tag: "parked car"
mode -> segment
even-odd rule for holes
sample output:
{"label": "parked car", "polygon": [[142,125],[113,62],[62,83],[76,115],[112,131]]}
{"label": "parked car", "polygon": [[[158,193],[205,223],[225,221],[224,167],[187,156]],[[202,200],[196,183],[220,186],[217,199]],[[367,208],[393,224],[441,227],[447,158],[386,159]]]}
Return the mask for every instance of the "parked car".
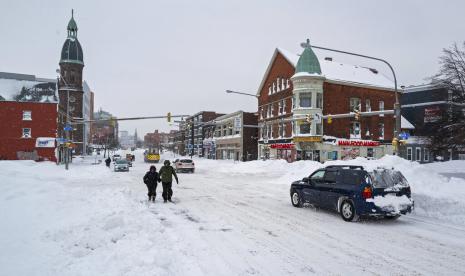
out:
{"label": "parked car", "polygon": [[327,166],[326,168],[318,169],[309,176],[302,179],[291,184],[290,193],[292,205],[296,207],[302,207],[305,203],[309,203],[320,208],[332,210],[339,212],[343,220],[348,221],[356,220],[362,216],[370,216],[383,217],[389,219],[397,219],[400,215],[410,213],[415,205],[411,197],[411,189],[406,179],[400,172],[393,169],[388,169],[380,168],[368,173],[362,166]]}
{"label": "parked car", "polygon": [[195,165],[192,159],[177,159],[174,161],[175,165],[176,172],[189,172],[194,173],[195,169]]}
{"label": "parked car", "polygon": [[114,166],[114,171],[129,171],[129,165],[127,160],[123,159],[118,159],[120,160],[116,160]]}
{"label": "parked car", "polygon": [[113,158],[113,162],[117,162],[115,161],[121,159],[121,155],[117,154],[114,154],[112,160]]}

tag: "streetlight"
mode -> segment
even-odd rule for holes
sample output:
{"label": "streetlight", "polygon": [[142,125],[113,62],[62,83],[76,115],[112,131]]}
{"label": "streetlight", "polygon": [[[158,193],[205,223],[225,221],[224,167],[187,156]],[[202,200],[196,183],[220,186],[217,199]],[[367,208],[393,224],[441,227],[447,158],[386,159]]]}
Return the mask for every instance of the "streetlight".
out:
{"label": "streetlight", "polygon": [[[394,138],[397,138],[401,131],[401,108],[398,95],[397,82],[396,75],[393,68],[390,63],[383,59],[369,56],[350,52],[333,49],[324,47],[316,46],[310,46],[313,48],[329,51],[345,54],[350,55],[361,57],[378,61],[385,63],[390,69],[393,75],[394,79],[395,91],[395,95],[394,114],[396,118]],[[396,147],[396,153],[398,153],[398,149]],[[308,39],[306,43],[309,43]]]}
{"label": "streetlight", "polygon": [[225,92],[227,93],[238,94],[242,95],[251,96],[257,98],[258,98],[258,96],[254,94],[247,93],[234,91],[230,90],[226,90]]}
{"label": "streetlight", "polygon": [[[69,143],[70,120],[69,119],[70,114],[69,113],[69,85],[66,81],[64,77],[62,76],[61,71],[60,69],[56,69],[56,73],[60,74],[59,75],[59,80],[62,80],[65,84],[66,85],[67,97],[66,117],[66,125],[64,128],[65,133],[66,137],[66,143]],[[69,150],[68,146],[66,146],[65,157],[65,169],[68,170],[69,168]],[[60,84],[59,82],[58,85]]]}

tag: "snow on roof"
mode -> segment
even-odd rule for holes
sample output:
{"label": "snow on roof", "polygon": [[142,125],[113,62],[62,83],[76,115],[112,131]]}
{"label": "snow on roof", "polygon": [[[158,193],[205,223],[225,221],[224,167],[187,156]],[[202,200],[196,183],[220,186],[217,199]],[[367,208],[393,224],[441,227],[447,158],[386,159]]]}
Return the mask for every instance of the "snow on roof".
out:
{"label": "snow on roof", "polygon": [[32,75],[28,75],[8,73],[4,73],[0,72],[0,100],[13,101],[47,102],[57,102],[58,100],[56,92],[56,80],[52,79],[39,79]]}
{"label": "snow on roof", "polygon": [[403,116],[401,116],[401,129],[415,129],[415,127]]}
{"label": "snow on roof", "polygon": [[[320,63],[322,74],[330,81],[343,82],[351,84],[365,85],[388,89],[394,89],[394,82],[375,69],[356,65],[347,64],[331,60],[327,60],[317,54],[318,59]],[[276,49],[295,67],[296,67],[299,56],[281,48]]]}

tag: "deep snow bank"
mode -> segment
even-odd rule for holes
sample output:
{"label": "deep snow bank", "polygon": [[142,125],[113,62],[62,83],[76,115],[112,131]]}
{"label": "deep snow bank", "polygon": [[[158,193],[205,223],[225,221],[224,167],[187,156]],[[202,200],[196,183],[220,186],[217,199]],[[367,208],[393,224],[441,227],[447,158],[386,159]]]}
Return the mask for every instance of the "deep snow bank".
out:
{"label": "deep snow bank", "polygon": [[415,203],[415,208],[414,213],[421,216],[431,217],[454,223],[465,225],[465,180],[460,178],[450,178],[442,176],[440,173],[447,172],[465,172],[465,161],[456,161],[436,163],[422,165],[416,162],[412,162],[395,156],[386,156],[377,160],[368,160],[364,158],[359,158],[347,161],[330,161],[323,164],[312,161],[300,161],[292,163],[288,163],[283,160],[270,160],[264,161],[238,162],[218,160],[214,160],[196,159],[198,169],[204,169],[215,170],[220,173],[229,173],[232,177],[235,174],[244,173],[269,175],[274,177],[273,183],[280,185],[289,185],[292,181],[297,180],[310,175],[314,170],[327,165],[359,165],[364,166],[367,170],[371,170],[381,167],[394,168],[402,172],[410,184],[412,191],[412,196]]}

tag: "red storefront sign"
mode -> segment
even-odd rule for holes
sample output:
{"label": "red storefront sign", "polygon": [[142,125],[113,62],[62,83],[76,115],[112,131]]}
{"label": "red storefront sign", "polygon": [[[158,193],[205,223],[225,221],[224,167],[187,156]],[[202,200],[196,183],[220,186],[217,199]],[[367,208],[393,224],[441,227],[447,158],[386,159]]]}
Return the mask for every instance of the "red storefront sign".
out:
{"label": "red storefront sign", "polygon": [[273,149],[292,149],[294,148],[294,144],[272,144],[269,146]]}
{"label": "red storefront sign", "polygon": [[377,141],[372,141],[354,140],[339,140],[338,143],[339,146],[364,146],[369,147],[374,146],[378,146],[381,144]]}

